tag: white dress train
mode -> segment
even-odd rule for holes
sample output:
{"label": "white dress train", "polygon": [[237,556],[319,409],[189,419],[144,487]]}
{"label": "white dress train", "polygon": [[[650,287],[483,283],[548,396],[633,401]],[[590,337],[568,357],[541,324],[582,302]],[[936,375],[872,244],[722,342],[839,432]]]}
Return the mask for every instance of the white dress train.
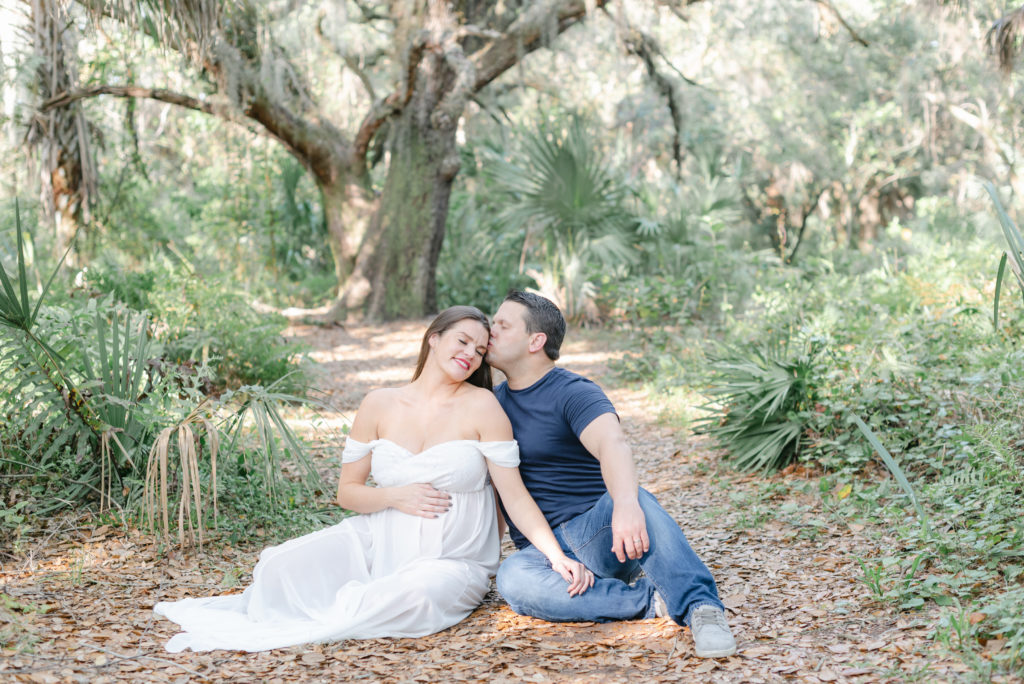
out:
{"label": "white dress train", "polygon": [[494,497],[489,483],[485,458],[507,468],[519,465],[518,448],[515,441],[491,442],[460,440],[441,443],[415,454],[385,438],[362,444],[349,438],[342,459],[347,464],[372,454],[371,476],[380,487],[427,483],[452,495],[449,511],[432,520],[391,509],[350,517],[336,525],[263,550],[253,573],[253,583],[240,594],[157,603],[154,611],[181,625],[183,631],[167,642],[167,651],[226,649],[252,651],[349,638],[416,637],[438,632],[466,618],[480,603],[498,566],[500,552]]}

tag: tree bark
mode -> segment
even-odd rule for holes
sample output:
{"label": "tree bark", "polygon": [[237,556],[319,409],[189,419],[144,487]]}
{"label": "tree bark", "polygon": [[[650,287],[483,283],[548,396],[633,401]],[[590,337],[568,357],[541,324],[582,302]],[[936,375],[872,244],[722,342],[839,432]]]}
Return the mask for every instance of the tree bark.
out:
{"label": "tree bark", "polygon": [[392,124],[392,158],[374,230],[377,243],[366,247],[374,251],[371,293],[367,302],[367,316],[376,319],[425,316],[436,311],[436,268],[444,234],[452,183],[459,168],[454,125],[435,127],[430,124],[427,108],[438,92],[426,92]]}
{"label": "tree bark", "polygon": [[[79,104],[42,112],[34,118],[27,137],[29,144],[38,145],[41,153],[42,202],[46,215],[53,219],[55,232],[54,257],[59,259],[66,253],[63,263],[65,268],[75,267],[80,262],[72,244],[87,213],[94,177],[92,173],[87,124]],[[72,89],[75,78],[75,57],[66,32],[68,23],[65,11],[53,0],[33,0],[32,5],[32,33],[35,51],[41,62],[36,70],[36,87],[43,100]]]}
{"label": "tree bark", "polygon": [[407,101],[390,122],[388,145],[391,157],[377,212],[360,247],[360,254],[354,273],[331,313],[337,315],[361,308],[373,320],[423,316],[436,311],[436,268],[445,228],[452,183],[460,166],[455,131],[474,82],[475,70],[454,38],[456,22],[445,3],[431,2],[423,21],[428,27],[414,43],[408,59]]}
{"label": "tree bark", "polygon": [[353,177],[352,173],[344,173],[335,181],[327,183],[319,182],[322,204],[335,273],[339,283],[347,284],[354,270],[360,246],[377,207],[377,200],[359,179]]}

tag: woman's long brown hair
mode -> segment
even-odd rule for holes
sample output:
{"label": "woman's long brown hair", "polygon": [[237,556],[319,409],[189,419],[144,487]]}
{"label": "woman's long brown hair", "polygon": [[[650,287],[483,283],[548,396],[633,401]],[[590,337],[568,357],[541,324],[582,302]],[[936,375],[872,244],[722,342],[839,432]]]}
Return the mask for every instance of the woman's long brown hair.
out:
{"label": "woman's long brown hair", "polygon": [[[431,323],[424,334],[416,367],[412,379],[415,380],[421,375],[430,351],[429,340],[432,335],[436,334],[440,335],[444,333],[457,323],[463,320],[473,320],[482,324],[489,334],[490,326],[487,316],[475,306],[452,306],[439,313]],[[488,363],[484,359],[480,366],[467,380],[470,384],[490,390],[493,389],[491,369]]]}

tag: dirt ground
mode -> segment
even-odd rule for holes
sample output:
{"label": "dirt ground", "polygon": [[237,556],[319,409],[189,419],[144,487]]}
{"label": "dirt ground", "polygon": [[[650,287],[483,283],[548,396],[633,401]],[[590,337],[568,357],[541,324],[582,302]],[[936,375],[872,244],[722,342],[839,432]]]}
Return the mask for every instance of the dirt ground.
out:
{"label": "dirt ground", "polygon": [[[902,613],[871,600],[858,559],[882,555],[885,536],[822,512],[819,497],[788,485],[784,495],[773,495],[762,479],[737,477],[718,467],[718,457],[706,441],[658,422],[659,409],[644,390],[619,386],[606,367],[625,345],[607,333],[571,331],[561,364],[601,382],[618,408],[638,461],[641,481],[677,519],[695,549],[713,571],[740,647],[737,656],[716,660],[696,659],[689,631],[663,619],[604,624],[552,624],[514,614],[493,590],[469,619],[438,634],[418,639],[355,640],[262,652],[165,653],[163,645],[175,632],[175,624],[154,615],[150,607],[159,600],[241,591],[259,548],[238,549],[212,543],[202,551],[162,553],[149,535],[72,518],[55,519],[43,533],[23,541],[0,569],[0,629],[14,636],[0,653],[0,681],[39,682],[192,681],[318,681],[445,682],[449,681],[608,682],[642,681],[779,682],[959,681],[970,678],[968,666],[930,640],[938,615],[930,612]],[[424,321],[348,328],[293,327],[289,334],[309,344],[318,369],[318,387],[341,412],[333,416],[294,415],[297,429],[317,428],[326,479],[332,487],[341,425],[369,388],[403,383],[412,371]],[[816,484],[804,470],[776,477],[786,485]]]}

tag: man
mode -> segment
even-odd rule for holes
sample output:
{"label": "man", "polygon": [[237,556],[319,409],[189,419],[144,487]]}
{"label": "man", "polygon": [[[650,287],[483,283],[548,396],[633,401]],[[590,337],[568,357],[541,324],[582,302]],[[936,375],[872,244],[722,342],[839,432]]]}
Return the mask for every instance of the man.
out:
{"label": "man", "polygon": [[555,365],[567,324],[555,304],[536,294],[512,291],[495,313],[487,355],[488,362],[508,378],[494,391],[511,422],[520,450],[522,477],[567,555],[583,563],[596,576],[593,587],[581,595],[569,596],[564,579],[550,568],[545,557],[530,545],[510,522],[510,535],[519,550],[499,566],[497,588],[515,612],[551,621],[604,621],[668,616],[681,625],[690,625],[699,657],[725,657],[737,650],[712,575],[690,547],[678,525],[647,491],[639,488],[634,461],[613,406],[597,384]]}

